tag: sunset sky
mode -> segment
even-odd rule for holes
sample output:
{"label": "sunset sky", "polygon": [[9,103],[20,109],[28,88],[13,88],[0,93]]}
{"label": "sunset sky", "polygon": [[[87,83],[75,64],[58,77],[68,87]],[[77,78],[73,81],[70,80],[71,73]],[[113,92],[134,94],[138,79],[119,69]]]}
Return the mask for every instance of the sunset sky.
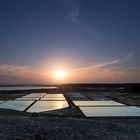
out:
{"label": "sunset sky", "polygon": [[[0,84],[29,83],[93,83],[107,83],[140,82],[140,0],[0,0]],[[61,70],[67,73],[63,79],[58,79],[53,72]]]}

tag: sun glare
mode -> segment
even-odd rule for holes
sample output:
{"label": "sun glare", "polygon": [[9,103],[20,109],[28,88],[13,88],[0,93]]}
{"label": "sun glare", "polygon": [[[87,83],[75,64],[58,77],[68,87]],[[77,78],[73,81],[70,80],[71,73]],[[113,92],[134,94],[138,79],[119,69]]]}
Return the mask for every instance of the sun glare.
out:
{"label": "sun glare", "polygon": [[59,79],[60,80],[65,78],[66,74],[66,72],[62,70],[56,70],[58,71],[54,71],[54,74],[55,78]]}

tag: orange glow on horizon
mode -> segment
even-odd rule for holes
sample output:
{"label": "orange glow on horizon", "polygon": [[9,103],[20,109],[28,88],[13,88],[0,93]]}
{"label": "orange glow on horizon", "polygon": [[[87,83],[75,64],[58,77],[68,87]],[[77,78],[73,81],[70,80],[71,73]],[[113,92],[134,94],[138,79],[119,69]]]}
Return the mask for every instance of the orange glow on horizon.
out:
{"label": "orange glow on horizon", "polygon": [[53,76],[55,80],[60,81],[64,81],[66,79],[67,73],[65,70],[56,70],[54,71],[53,72]]}

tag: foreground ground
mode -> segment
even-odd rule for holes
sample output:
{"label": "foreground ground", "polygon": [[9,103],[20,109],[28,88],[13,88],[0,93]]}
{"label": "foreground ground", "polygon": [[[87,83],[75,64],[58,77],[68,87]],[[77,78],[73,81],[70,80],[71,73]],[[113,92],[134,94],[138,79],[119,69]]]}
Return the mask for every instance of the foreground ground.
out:
{"label": "foreground ground", "polygon": [[1,116],[0,119],[0,131],[1,129],[0,135],[0,139],[4,139],[9,140],[13,139],[34,140],[45,140],[43,139],[50,140],[102,140],[139,140],[140,138],[140,120],[138,119],[114,119],[108,118],[110,119],[85,119],[73,118],[51,117],[35,117],[37,118],[32,117],[10,116]]}
{"label": "foreground ground", "polygon": [[[71,88],[73,89],[61,87],[58,91],[49,90],[49,91],[40,90],[40,91],[34,90],[36,91],[9,91],[8,93],[0,92],[0,99],[3,100],[14,99],[18,97],[22,96],[31,92],[45,92],[54,93],[59,92],[64,93],[66,98],[69,103],[70,107],[65,109],[54,111],[39,113],[40,114],[21,112],[8,110],[0,109],[0,139],[9,140],[67,140],[140,140],[140,118],[136,117],[130,118],[124,117],[126,118],[87,118],[72,104],[71,99],[78,100],[80,99],[73,97],[68,93],[75,92],[79,92],[86,97],[86,100],[92,100],[90,99],[99,100],[105,100],[112,99],[128,105],[134,105],[140,108],[140,94],[133,92],[133,93],[123,89],[123,88],[109,90],[105,88],[87,88],[85,91],[85,88]],[[85,98],[82,99],[85,100]]]}

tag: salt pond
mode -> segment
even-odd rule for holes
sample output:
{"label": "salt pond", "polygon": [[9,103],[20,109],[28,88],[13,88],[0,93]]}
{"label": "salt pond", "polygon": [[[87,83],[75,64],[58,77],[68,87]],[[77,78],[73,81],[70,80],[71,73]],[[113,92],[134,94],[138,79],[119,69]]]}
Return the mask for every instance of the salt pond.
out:
{"label": "salt pond", "polygon": [[120,102],[110,101],[73,101],[73,103],[77,106],[124,106],[124,104],[118,103]]}
{"label": "salt pond", "polygon": [[48,111],[60,109],[65,108],[69,106],[67,102],[68,101],[37,101],[36,103],[27,110],[27,112],[39,112]]}
{"label": "salt pond", "polygon": [[5,102],[0,104],[0,108],[9,109],[23,111],[30,105],[35,101],[7,101]]}
{"label": "salt pond", "polygon": [[123,107],[123,106],[121,107],[79,107],[82,112],[83,112],[86,117],[133,117],[140,116],[140,108],[133,106],[127,106]]}

